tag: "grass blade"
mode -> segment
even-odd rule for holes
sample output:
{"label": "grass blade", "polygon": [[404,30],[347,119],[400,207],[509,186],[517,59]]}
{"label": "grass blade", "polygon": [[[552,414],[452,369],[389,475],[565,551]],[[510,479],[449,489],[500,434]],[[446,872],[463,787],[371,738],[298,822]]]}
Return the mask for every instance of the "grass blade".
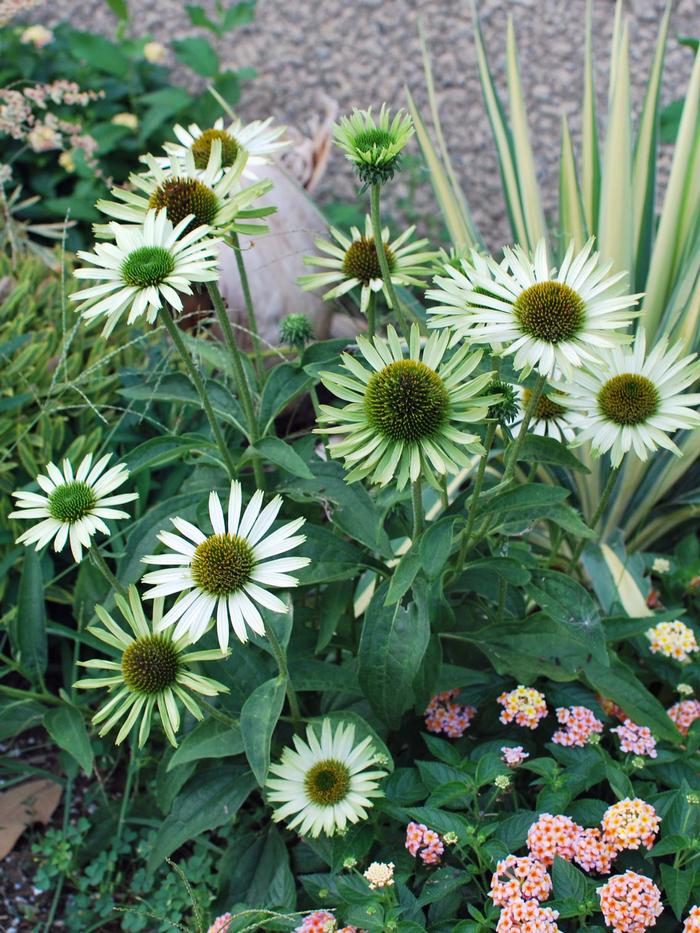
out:
{"label": "grass blade", "polygon": [[584,215],[588,234],[597,233],[600,189],[600,164],[596,106],[596,97],[593,73],[592,40],[592,0],[588,0],[586,15],[586,36],[585,53],[582,142],[582,195]]}
{"label": "grass blade", "polygon": [[561,147],[559,182],[559,254],[563,253],[568,243],[573,240],[577,252],[583,247],[587,239],[586,232],[586,226],[571,137],[566,117],[562,114]]}

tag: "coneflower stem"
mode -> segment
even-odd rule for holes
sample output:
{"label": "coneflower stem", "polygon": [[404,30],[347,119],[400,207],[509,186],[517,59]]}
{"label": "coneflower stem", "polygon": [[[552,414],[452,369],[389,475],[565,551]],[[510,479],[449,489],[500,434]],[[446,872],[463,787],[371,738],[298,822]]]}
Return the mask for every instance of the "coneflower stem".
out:
{"label": "coneflower stem", "polygon": [[96,545],[92,545],[88,550],[88,555],[92,563],[102,574],[112,588],[118,593],[124,597],[128,597],[127,589],[116,577],[107,564],[104,557]]}
{"label": "coneflower stem", "polygon": [[528,428],[536,410],[546,383],[546,377],[539,374],[522,420],[517,437],[507,449],[505,463],[505,467],[501,483],[505,484],[512,479],[517,463],[518,456],[527,436]]}
{"label": "coneflower stem", "polygon": [[188,351],[179,328],[173,319],[168,307],[160,307],[160,317],[166,329],[186,367],[189,377],[197,392],[210,425],[211,430],[220,452],[229,475],[233,479],[236,475],[236,467],[225,441],[207,394],[204,382]]}
{"label": "coneflower stem", "polygon": [[455,568],[457,574],[461,573],[467,553],[476,517],[480,493],[483,483],[486,467],[497,429],[497,422],[493,421],[488,424],[484,445],[485,451],[479,462],[472,492],[466,526],[463,532],[457,561]]}
{"label": "coneflower stem", "polygon": [[374,292],[370,291],[367,309],[367,337],[371,339],[375,336],[376,322],[376,297]]}
{"label": "coneflower stem", "polygon": [[[207,286],[217,319],[222,330],[232,360],[237,390],[239,398],[248,427],[248,441],[253,446],[258,439],[258,429],[253,400],[243,364],[241,352],[237,344],[231,323],[225,308],[218,286],[215,282],[209,282]],[[256,453],[251,460],[257,488],[263,491],[264,487],[264,478],[260,457]]]}
{"label": "coneflower stem", "polygon": [[[607,480],[602,492],[598,506],[589,524],[590,529],[595,531],[604,512],[619,475],[620,466],[611,469]],[[569,565],[569,573],[575,568],[588,539],[582,538],[577,545],[573,553],[571,561]]]}
{"label": "coneflower stem", "polygon": [[420,478],[415,481],[411,484],[412,495],[413,517],[413,541],[415,541],[424,529],[424,520],[422,494],[422,487]]}
{"label": "coneflower stem", "polygon": [[273,655],[277,664],[280,678],[285,684],[287,698],[289,703],[290,711],[295,729],[299,729],[301,725],[301,713],[298,699],[290,678],[285,651],[271,625],[266,627],[266,635]]}
{"label": "coneflower stem", "polygon": [[380,195],[381,185],[375,182],[370,189],[370,210],[374,241],[379,265],[382,274],[382,278],[389,297],[392,308],[396,313],[400,329],[405,339],[409,341],[409,332],[407,323],[393,285],[390,271],[382,237],[382,232],[380,206]]}
{"label": "coneflower stem", "polygon": [[231,239],[245,304],[249,329],[252,335],[253,348],[255,356],[255,364],[258,381],[261,385],[264,371],[263,364],[262,350],[254,307],[251,294],[249,282],[239,238],[237,232],[231,232]]}

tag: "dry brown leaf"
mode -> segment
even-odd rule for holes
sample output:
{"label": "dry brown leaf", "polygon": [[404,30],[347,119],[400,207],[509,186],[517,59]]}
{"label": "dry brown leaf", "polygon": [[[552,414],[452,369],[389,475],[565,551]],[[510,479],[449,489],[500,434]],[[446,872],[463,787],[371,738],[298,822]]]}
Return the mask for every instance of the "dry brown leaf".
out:
{"label": "dry brown leaf", "polygon": [[62,796],[62,787],[57,783],[46,778],[27,782],[0,793],[0,860],[12,851],[17,841],[27,827],[35,822],[48,823],[57,807]]}

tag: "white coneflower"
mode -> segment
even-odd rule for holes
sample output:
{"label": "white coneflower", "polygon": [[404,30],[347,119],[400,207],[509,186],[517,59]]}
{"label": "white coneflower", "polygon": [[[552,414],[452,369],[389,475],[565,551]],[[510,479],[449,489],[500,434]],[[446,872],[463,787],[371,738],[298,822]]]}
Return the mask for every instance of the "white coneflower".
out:
{"label": "white coneflower", "polygon": [[103,672],[101,676],[77,681],[73,686],[82,689],[109,688],[113,695],[94,716],[92,722],[101,726],[99,734],[103,736],[123,719],[115,744],[120,744],[139,720],[138,744],[141,748],[149,736],[154,709],[158,710],[166,737],[172,746],[178,745],[175,736],[180,724],[179,701],[198,721],[204,717],[193,693],[209,697],[229,691],[223,684],[194,672],[189,666],[202,661],[221,659],[222,655],[218,650],[187,652],[188,638],[172,639],[170,632],[158,633],[158,626],[163,610],[163,599],[155,600],[151,622],[146,619],[136,586],[129,586],[128,601],[117,593],[115,601],[132,634],[126,631],[98,604],[94,609],[103,626],[88,626],[89,633],[120,652],[119,660],[94,659],[78,662],[82,667]]}
{"label": "white coneflower", "polygon": [[455,305],[454,289],[434,289],[429,295],[442,304],[430,312],[428,327],[452,327],[457,336],[474,343],[486,343],[502,355],[514,354],[514,368],[524,376],[534,369],[544,376],[552,376],[559,370],[570,379],[574,370],[597,359],[600,350],[628,342],[630,337],[621,332],[636,314],[632,309],[640,295],[618,294],[618,287],[626,273],[607,276],[612,264],[600,264],[598,253],[592,253],[592,238],[576,256],[571,243],[557,274],[551,272],[544,240],[539,242],[531,259],[520,247],[504,250],[505,262],[498,263],[488,258],[488,275],[475,268],[469,277],[470,288],[461,289],[462,309]]}
{"label": "white coneflower", "polygon": [[96,243],[94,253],[78,251],[78,258],[91,265],[74,271],[75,278],[94,280],[101,283],[73,293],[71,299],[81,302],[76,309],[88,320],[102,316],[107,317],[103,332],[107,336],[126,311],[130,324],[144,314],[149,323],[153,322],[162,306],[171,306],[176,312],[183,309],[181,294],[192,294],[192,284],[213,281],[218,278],[218,250],[220,241],[209,237],[210,227],[200,226],[185,234],[192,215],[185,216],[175,227],[163,211],[148,210],[143,219],[143,225],[126,225],[113,222],[108,225],[115,242]]}
{"label": "white coneflower", "polygon": [[700,404],[700,394],[684,394],[684,390],[700,379],[700,363],[694,354],[681,358],[682,345],[669,348],[666,339],[660,340],[647,356],[645,333],[640,330],[632,347],[614,349],[601,356],[600,361],[589,370],[577,372],[574,381],[561,386],[563,402],[572,412],[571,422],[577,430],[576,444],[590,441],[595,456],[610,451],[612,466],[619,466],[625,453],[632,451],[642,460],[659,447],[682,454],[668,435],[678,430],[700,426],[700,414],[690,407]]}
{"label": "white coneflower", "polygon": [[396,331],[389,325],[386,339],[357,337],[357,346],[364,360],[342,353],[342,372],[321,372],[323,385],[348,404],[341,408],[321,404],[317,432],[344,437],[329,444],[330,455],[344,459],[348,482],[364,478],[381,485],[394,481],[399,489],[423,476],[436,485],[435,474],[456,473],[470,462],[469,454],[484,452],[477,434],[467,433],[465,428],[486,418],[490,403],[500,397],[482,395],[493,374],[485,373],[473,376],[483,354],[471,352],[466,344],[445,360],[449,333],[433,334],[422,348],[417,326],[411,329],[407,358]]}
{"label": "white coneflower", "polygon": [[268,798],[276,807],[273,816],[274,821],[286,821],[291,829],[298,829],[299,834],[316,837],[322,832],[330,836],[345,829],[348,823],[355,823],[367,817],[367,810],[373,806],[372,799],[381,796],[379,781],[387,775],[384,770],[370,770],[377,762],[378,757],[369,736],[355,746],[355,728],[353,724],[338,724],[334,730],[329,719],[324,719],[319,736],[312,725],[307,726],[307,742],[294,735],[295,750],[288,747],[284,749],[280,763],[269,766],[273,776],[267,779]]}
{"label": "white coneflower", "polygon": [[46,495],[27,491],[13,492],[18,509],[10,514],[8,518],[39,520],[35,525],[20,535],[16,542],[33,545],[37,551],[54,539],[54,551],[61,551],[68,541],[74,558],[79,563],[82,559],[82,549],[90,547],[92,537],[99,531],[109,536],[110,531],[104,520],[130,518],[129,513],[113,508],[138,498],[138,493],[110,494],[127,480],[129,473],[125,464],[118,464],[105,471],[112,454],[105,455],[93,465],[93,454],[84,457],[75,473],[69,459],[63,459],[62,470],[52,462],[47,465],[45,474],[37,475],[36,481]]}
{"label": "white coneflower", "polygon": [[247,157],[242,173],[243,177],[256,178],[255,167],[272,161],[270,156],[289,145],[289,141],[280,139],[287,128],[283,126],[272,126],[272,116],[263,121],[257,120],[244,125],[238,117],[226,126],[223,118],[217,119],[212,127],[203,130],[195,122],[187,126],[175,125],[173,131],[181,146],[169,144],[168,149],[181,154],[188,151],[192,151],[195,167],[200,170],[207,169],[214,141],[219,139],[221,146],[221,164],[224,169],[233,166],[240,152],[244,152]]}
{"label": "white coneflower", "polygon": [[[382,276],[373,236],[371,218],[366,216],[364,234],[356,227],[352,227],[349,237],[333,226],[328,229],[336,243],[320,238],[315,240],[316,247],[326,255],[317,257],[304,256],[304,265],[321,267],[328,270],[299,277],[298,282],[304,291],[333,286],[323,294],[324,301],[337,298],[356,287],[360,287],[360,311],[366,313],[372,293],[382,291],[387,304],[391,307],[391,299]],[[388,227],[382,229],[382,240],[392,283],[396,286],[422,285],[422,281],[432,273],[432,263],[438,253],[425,249],[428,239],[410,240],[416,227],[412,226],[391,242]]]}
{"label": "white coneflower", "polygon": [[[223,168],[221,140],[212,141],[208,163],[204,169],[197,169],[192,151],[164,147],[168,154],[167,167],[162,166],[161,161],[148,153],[142,158],[150,171],[130,176],[130,188],[112,188],[111,193],[116,200],[98,199],[96,207],[109,216],[118,220],[140,224],[150,209],[165,210],[171,222],[176,225],[188,217],[192,227],[203,226],[213,228],[214,232],[237,231],[243,233],[264,232],[265,228],[258,219],[272,212],[274,208],[251,208],[252,203],[271,189],[271,181],[263,180],[244,188],[239,186],[247,157],[245,151],[240,151],[231,167]],[[109,225],[94,225],[96,236],[111,236]]]}
{"label": "white coneflower", "polygon": [[298,518],[265,535],[278,515],[283,499],[278,495],[262,510],[263,492],[256,490],[242,516],[242,495],[240,483],[232,481],[226,522],[218,494],[212,490],[209,499],[209,512],[213,533],[207,534],[181,517],[170,519],[179,534],[163,531],[157,537],[170,550],[165,554],[145,556],[143,562],[168,568],[147,573],[142,580],[154,586],[144,594],[144,599],[178,594],[183,595],[158,623],[160,631],[177,622],[174,635],[177,640],[187,632],[192,643],[204,634],[212,617],[216,616],[217,634],[222,651],[228,646],[230,624],[240,641],[247,641],[248,628],[260,635],[265,635],[265,627],[256,603],[274,612],[287,613],[288,607],[279,597],[269,592],[266,587],[294,588],[299,581],[289,573],[309,564],[309,557],[277,557],[304,543],[305,536],[296,534],[306,519]]}

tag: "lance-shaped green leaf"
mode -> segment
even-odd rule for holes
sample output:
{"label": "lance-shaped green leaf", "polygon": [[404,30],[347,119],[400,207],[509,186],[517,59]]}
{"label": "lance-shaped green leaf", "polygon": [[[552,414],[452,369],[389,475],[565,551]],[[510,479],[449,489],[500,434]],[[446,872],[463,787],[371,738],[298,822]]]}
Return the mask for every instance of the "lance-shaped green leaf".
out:
{"label": "lance-shaped green leaf", "polygon": [[273,732],[282,710],[285,696],[285,681],[278,676],[262,684],[253,691],[244,704],[240,716],[240,729],[247,759],[259,785],[264,785],[270,762],[270,748]]}
{"label": "lance-shaped green leaf", "polygon": [[593,73],[592,38],[592,0],[587,0],[586,19],[586,32],[584,70],[583,119],[582,134],[582,192],[584,215],[586,222],[588,234],[596,234],[598,229],[598,218],[600,187],[600,164],[596,106],[596,92]]}
{"label": "lance-shaped green leaf", "polygon": [[560,249],[564,250],[569,242],[573,239],[575,246],[575,251],[579,252],[583,247],[586,241],[586,227],[571,137],[566,116],[562,115],[560,168],[559,175],[559,215]]}

